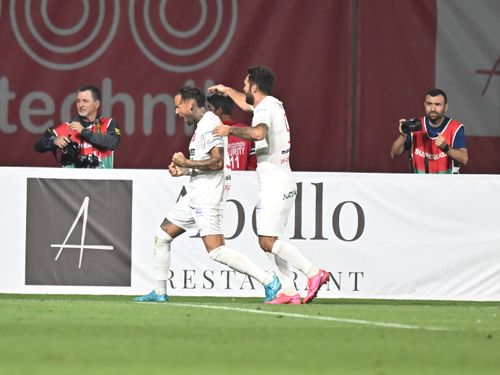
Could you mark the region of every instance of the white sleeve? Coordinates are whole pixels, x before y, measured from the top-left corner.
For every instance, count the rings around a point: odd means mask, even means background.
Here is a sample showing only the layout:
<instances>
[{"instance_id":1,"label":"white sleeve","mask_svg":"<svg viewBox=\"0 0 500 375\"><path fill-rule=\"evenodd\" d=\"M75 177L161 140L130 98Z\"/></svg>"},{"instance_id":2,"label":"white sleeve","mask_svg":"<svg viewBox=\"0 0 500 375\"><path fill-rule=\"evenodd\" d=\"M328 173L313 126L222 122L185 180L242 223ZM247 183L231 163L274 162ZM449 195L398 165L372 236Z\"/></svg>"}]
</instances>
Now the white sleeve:
<instances>
[{"instance_id":1,"label":"white sleeve","mask_svg":"<svg viewBox=\"0 0 500 375\"><path fill-rule=\"evenodd\" d=\"M224 142L222 136L217 136L212 133L215 126L220 125L220 120L216 116L212 117L209 117L210 121L208 125L208 130L202 135L204 152L208 154L212 148L217 147L224 147Z\"/></svg>"},{"instance_id":2,"label":"white sleeve","mask_svg":"<svg viewBox=\"0 0 500 375\"><path fill-rule=\"evenodd\" d=\"M269 128L271 124L271 116L270 111L266 108L258 108L254 113L252 121L252 126L254 127L259 124L266 124Z\"/></svg>"}]
</instances>

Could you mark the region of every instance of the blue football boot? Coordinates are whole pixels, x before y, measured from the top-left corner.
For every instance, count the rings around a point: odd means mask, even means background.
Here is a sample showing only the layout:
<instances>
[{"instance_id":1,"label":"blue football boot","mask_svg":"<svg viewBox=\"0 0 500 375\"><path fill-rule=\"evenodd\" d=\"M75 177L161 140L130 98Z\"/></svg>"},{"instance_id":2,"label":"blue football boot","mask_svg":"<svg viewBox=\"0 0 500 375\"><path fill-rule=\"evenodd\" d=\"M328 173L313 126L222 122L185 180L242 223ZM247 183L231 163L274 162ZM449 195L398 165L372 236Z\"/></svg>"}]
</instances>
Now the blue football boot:
<instances>
[{"instance_id":1,"label":"blue football boot","mask_svg":"<svg viewBox=\"0 0 500 375\"><path fill-rule=\"evenodd\" d=\"M166 294L160 295L158 295L154 290L148 294L144 295L134 298L134 301L137 302L168 302L169 300L168 296Z\"/></svg>"},{"instance_id":2,"label":"blue football boot","mask_svg":"<svg viewBox=\"0 0 500 375\"><path fill-rule=\"evenodd\" d=\"M272 280L269 284L265 285L264 284L265 297L264 302L273 301L281 288L281 284L280 281L276 275L274 275Z\"/></svg>"}]
</instances>

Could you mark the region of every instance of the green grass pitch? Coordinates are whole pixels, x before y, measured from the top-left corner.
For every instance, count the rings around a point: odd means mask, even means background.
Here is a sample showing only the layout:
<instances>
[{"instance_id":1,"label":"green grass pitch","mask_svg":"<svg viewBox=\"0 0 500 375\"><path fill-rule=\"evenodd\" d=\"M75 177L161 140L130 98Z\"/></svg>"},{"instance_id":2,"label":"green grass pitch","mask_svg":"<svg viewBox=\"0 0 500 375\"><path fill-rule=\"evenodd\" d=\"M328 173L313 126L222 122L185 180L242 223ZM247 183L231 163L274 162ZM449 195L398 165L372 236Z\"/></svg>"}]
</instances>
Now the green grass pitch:
<instances>
[{"instance_id":1,"label":"green grass pitch","mask_svg":"<svg viewBox=\"0 0 500 375\"><path fill-rule=\"evenodd\" d=\"M371 374L377 375L442 374L500 374L500 302L454 302L318 299L309 305L268 306L253 298L203 298L173 297L168 304L134 303L129 296L84 296L18 295L0 294L0 375L75 374L137 375L166 374Z\"/></svg>"}]
</instances>

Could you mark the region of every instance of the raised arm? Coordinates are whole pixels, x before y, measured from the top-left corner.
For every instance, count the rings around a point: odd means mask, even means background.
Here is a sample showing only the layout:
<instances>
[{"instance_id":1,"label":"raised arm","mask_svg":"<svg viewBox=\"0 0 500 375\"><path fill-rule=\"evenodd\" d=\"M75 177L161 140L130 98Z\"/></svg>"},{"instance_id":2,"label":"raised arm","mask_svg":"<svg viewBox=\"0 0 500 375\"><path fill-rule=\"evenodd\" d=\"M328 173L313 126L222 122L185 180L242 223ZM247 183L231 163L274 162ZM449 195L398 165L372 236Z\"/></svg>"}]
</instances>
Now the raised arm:
<instances>
[{"instance_id":1,"label":"raised arm","mask_svg":"<svg viewBox=\"0 0 500 375\"><path fill-rule=\"evenodd\" d=\"M393 158L398 157L403 154L404 150L404 145L407 135L401 131L401 124L406 120L404 119L400 119L399 122L399 131L400 133L398 137L393 143L391 147L390 155L392 159Z\"/></svg>"}]
</instances>

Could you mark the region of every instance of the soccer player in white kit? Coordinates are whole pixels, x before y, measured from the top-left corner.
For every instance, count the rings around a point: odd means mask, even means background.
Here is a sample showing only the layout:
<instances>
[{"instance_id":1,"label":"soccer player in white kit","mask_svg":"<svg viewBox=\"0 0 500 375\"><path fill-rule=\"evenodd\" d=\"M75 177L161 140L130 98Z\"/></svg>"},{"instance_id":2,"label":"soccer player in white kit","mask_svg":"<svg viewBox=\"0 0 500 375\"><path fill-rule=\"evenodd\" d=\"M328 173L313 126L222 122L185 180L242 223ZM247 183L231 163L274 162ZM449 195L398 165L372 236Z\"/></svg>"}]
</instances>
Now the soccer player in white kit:
<instances>
[{"instance_id":1,"label":"soccer player in white kit","mask_svg":"<svg viewBox=\"0 0 500 375\"><path fill-rule=\"evenodd\" d=\"M170 265L170 245L172 240L186 231L199 232L208 253L212 259L242 273L246 274L257 280L264 286L266 302L275 298L281 286L279 280L274 274L264 271L241 254L225 245L222 229L225 200L230 186L230 175L226 165L228 163L227 148L224 143L227 139L213 134L213 128L222 122L213 112L205 111L205 96L198 88L186 86L179 90L174 99L176 114L183 118L187 125L195 125L196 129L192 137L189 147L190 158L186 159L182 152L175 152L168 168L171 175L175 177L190 174L190 180L186 193L168 213L155 234L154 261L156 285L154 290L148 294L134 298L138 302L167 302L168 298L166 289Z\"/></svg>"},{"instance_id":2,"label":"soccer player in white kit","mask_svg":"<svg viewBox=\"0 0 500 375\"><path fill-rule=\"evenodd\" d=\"M210 87L209 91L229 96L242 110L253 111L252 128L238 128L220 124L214 128L214 134L221 136L231 135L254 141L257 159L257 173L259 180L259 200L257 204L256 216L259 245L277 265L282 285L281 293L273 300L266 303L275 304L300 304L300 296L295 287L288 264L294 267L306 275L308 279L308 291L302 303L309 303L315 298L319 290L329 279L329 273L314 265L301 254L294 246L278 239L283 233L297 194L297 188L291 170L289 161L290 151L290 129L282 102L270 95L274 78L274 74L270 68L262 66L249 68L244 81L243 93L221 84Z\"/></svg>"}]
</instances>

